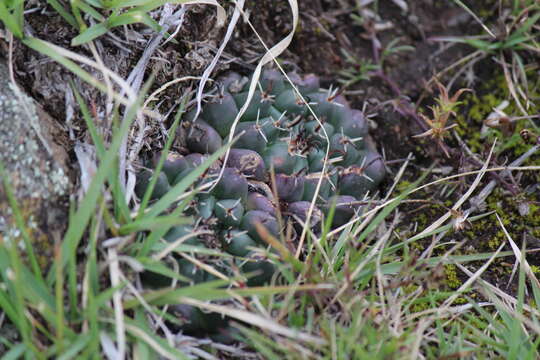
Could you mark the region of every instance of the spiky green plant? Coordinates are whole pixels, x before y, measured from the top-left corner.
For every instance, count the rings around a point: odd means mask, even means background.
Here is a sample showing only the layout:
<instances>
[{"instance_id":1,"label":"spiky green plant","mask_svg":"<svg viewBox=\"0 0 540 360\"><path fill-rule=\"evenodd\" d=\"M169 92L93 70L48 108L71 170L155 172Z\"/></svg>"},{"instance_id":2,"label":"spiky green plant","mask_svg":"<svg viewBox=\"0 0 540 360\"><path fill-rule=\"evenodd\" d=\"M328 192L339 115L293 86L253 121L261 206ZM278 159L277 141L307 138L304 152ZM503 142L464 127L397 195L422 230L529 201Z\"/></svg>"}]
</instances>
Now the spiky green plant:
<instances>
[{"instance_id":1,"label":"spiky green plant","mask_svg":"<svg viewBox=\"0 0 540 360\"><path fill-rule=\"evenodd\" d=\"M277 71L265 70L259 82L259 87L233 133L239 138L233 145L227 158L218 162L200 177L196 186L216 182L209 191L199 193L190 210L198 225L214 234L206 243L218 240L224 250L237 258L236 267L246 273L253 274L246 283L252 287L269 282L276 271L275 265L256 249L267 246L269 237L279 238L284 224L290 220L299 235L303 226L309 226L314 233L320 233L324 218L334 207L332 226L337 227L346 223L361 210L358 202L375 190L385 174L384 164L368 134L367 121L361 111L352 109L344 98L320 89L319 79L313 75L302 77L295 75L290 76L302 96L298 96L293 86ZM236 118L247 97L249 81L236 73L230 73L221 79L219 93L203 107L198 118L195 110L189 113L178 134L178 153L171 152L163 164L163 173L158 176L151 198L157 199L188 174L209 155L220 149L230 135ZM153 156L140 173L136 192L144 195L158 157ZM209 281L192 264L181 259L179 263L180 273L195 283ZM195 333L205 327L193 328L197 322L204 323L199 313L184 308L183 313L190 314L191 325L187 329ZM172 229L165 237L169 241L176 241L187 234L186 227ZM309 217L310 206L316 194L315 206ZM278 212L282 215L284 221L278 220ZM320 189L316 191L319 181Z\"/></svg>"}]
</instances>

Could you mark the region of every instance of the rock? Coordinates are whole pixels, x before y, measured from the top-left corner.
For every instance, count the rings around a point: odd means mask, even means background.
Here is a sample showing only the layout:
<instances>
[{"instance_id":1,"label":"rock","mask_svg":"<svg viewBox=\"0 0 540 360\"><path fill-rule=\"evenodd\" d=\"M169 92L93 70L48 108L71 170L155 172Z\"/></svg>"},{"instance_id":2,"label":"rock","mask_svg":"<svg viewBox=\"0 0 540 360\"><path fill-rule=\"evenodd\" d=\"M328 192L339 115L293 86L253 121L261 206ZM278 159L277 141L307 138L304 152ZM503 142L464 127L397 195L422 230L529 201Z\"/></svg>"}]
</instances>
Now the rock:
<instances>
[{"instance_id":1,"label":"rock","mask_svg":"<svg viewBox=\"0 0 540 360\"><path fill-rule=\"evenodd\" d=\"M51 118L28 96L19 88L10 81L8 67L0 57L0 162L4 165L6 175L10 182L29 233L34 245L34 251L42 267L46 268L52 258L54 242L60 240L67 223L68 197L71 186L67 171L68 156L63 146L54 142L65 136L57 123ZM0 240L8 244L12 241L18 241L20 250L24 248L20 230L16 227L11 207L8 203L3 183L0 178Z\"/></svg>"}]
</instances>

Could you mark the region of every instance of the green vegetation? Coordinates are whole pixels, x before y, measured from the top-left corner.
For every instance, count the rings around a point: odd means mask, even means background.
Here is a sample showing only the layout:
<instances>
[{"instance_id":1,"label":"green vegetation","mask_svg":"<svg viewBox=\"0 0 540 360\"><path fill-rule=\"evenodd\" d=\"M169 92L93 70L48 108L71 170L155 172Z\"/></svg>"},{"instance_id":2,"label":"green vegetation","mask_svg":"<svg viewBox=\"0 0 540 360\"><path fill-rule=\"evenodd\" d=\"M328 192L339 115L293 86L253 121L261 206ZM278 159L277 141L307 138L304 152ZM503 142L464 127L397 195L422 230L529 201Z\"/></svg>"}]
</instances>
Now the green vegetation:
<instances>
[{"instance_id":1,"label":"green vegetation","mask_svg":"<svg viewBox=\"0 0 540 360\"><path fill-rule=\"evenodd\" d=\"M351 109L342 97L322 89L317 77L284 77L285 72L267 69L247 79L230 72L208 89L199 115L187 90L175 106L172 117L156 126L165 133L162 144L152 146L127 168L138 176L132 190L121 179L124 140L134 141L133 129L160 103L147 95L154 84L152 76L135 94L128 83L110 71L99 79L79 63L101 70L102 64L24 33L24 0L0 1L0 23L22 44L57 61L92 86L110 95L111 122L103 122L103 115L72 85L87 141L95 148L97 169L82 197L72 202L66 231L54 245L54 259L41 259L29 225L13 190L10 176L0 163L1 189L11 208L11 220L20 232L0 237L0 349L1 359L202 358L246 358L254 353L269 359L401 359L405 358L536 359L540 352L540 301L539 264L531 261L529 239L540 239L539 169L533 156L512 172L520 179L492 170L506 156L512 161L538 144L521 141L520 129L537 133L538 68L529 59L538 52L538 5L533 1L503 1L509 31L494 40L489 33L473 39L455 37L449 40L473 46L483 60L512 58L511 66L499 62L507 76L497 75L471 92L463 93L457 108L457 96L447 109L448 92L440 80L438 104L433 109L443 120L432 122L445 132L435 139L442 149L465 151L456 134L471 154L463 161L469 174L453 173L462 163L445 173L443 155L431 166L410 166L410 158L378 189L386 169L368 134L368 122L360 111ZM76 33L71 43L91 52L102 36L128 25L143 24L146 30L161 31L152 13L166 1L70 1L70 8L55 0L48 3ZM368 79L371 71L383 71L382 61L359 64L353 54L345 60L352 67L341 74L349 89ZM469 189L476 195L494 178L498 185L471 215ZM504 100L510 104L503 110L511 126L501 120L486 130L485 121ZM392 40L383 56L405 50ZM486 154L495 138L498 143L490 159Z\"/></svg>"}]
</instances>

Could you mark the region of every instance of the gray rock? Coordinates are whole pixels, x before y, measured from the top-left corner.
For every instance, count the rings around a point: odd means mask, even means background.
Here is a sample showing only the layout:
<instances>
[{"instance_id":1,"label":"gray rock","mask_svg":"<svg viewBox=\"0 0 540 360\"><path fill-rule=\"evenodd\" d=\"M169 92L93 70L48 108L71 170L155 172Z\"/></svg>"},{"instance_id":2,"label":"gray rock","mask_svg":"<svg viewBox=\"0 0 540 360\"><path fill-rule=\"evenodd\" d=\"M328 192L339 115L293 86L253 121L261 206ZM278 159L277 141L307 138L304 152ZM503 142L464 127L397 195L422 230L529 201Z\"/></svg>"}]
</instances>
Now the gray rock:
<instances>
[{"instance_id":1,"label":"gray rock","mask_svg":"<svg viewBox=\"0 0 540 360\"><path fill-rule=\"evenodd\" d=\"M0 161L4 167L31 238L35 245L35 251L42 266L46 266L50 263L54 241L60 239L67 223L67 201L71 186L67 171L68 158L64 147L56 143L65 137L65 133L55 121L51 118L28 96L19 88L10 81L9 71L4 61L0 58ZM12 209L7 200L5 188L0 180L0 239L7 243L17 241L20 249L25 250L20 230L15 224Z\"/></svg>"}]
</instances>

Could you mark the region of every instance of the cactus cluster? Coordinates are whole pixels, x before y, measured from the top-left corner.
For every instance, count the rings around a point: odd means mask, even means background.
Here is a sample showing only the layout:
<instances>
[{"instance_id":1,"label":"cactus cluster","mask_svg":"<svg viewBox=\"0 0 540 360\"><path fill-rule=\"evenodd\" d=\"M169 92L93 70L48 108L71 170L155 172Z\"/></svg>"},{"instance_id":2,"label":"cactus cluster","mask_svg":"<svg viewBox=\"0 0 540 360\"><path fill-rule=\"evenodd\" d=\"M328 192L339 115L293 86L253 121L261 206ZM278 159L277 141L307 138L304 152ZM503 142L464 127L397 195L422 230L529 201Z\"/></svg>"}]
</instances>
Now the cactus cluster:
<instances>
[{"instance_id":1,"label":"cactus cluster","mask_svg":"<svg viewBox=\"0 0 540 360\"><path fill-rule=\"evenodd\" d=\"M304 98L299 97L289 81L277 71L267 70L261 74L258 89L233 132L238 138L231 148L227 160L216 163L198 180L198 185L216 179L221 172L219 180L210 192L198 194L191 210L202 223L212 230L224 250L240 259L239 268L246 273L259 272L248 280L248 285L259 285L268 281L276 270L269 261L253 259L254 248L267 246L263 238L267 234L278 237L281 231L280 226L292 219L298 230L305 221L318 181L322 181L309 226L316 232L330 208L336 206L332 226L336 227L348 222L358 210L358 200L362 200L368 192L374 191L385 174L384 164L368 134L367 122L362 112L351 108L345 99L320 89L319 79L312 74L302 78L294 74L289 76ZM177 135L178 152L169 152L152 195L153 200L159 198L197 166L209 155L221 148L228 138L239 111L246 101L250 81L236 73L231 73L221 79L219 93L206 103L197 119L194 111L188 114ZM136 191L140 197L144 192L158 159L156 155L139 175ZM196 282L207 281L207 274L193 267L191 263L181 260L180 272ZM183 226L170 230L165 239L172 241L192 230ZM323 165L328 145L330 159L323 174ZM277 215L279 210L285 221L279 223ZM267 230L261 232L261 226Z\"/></svg>"}]
</instances>

